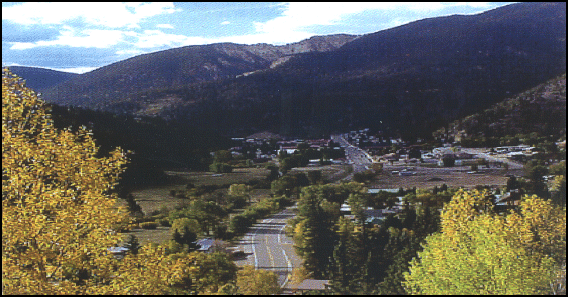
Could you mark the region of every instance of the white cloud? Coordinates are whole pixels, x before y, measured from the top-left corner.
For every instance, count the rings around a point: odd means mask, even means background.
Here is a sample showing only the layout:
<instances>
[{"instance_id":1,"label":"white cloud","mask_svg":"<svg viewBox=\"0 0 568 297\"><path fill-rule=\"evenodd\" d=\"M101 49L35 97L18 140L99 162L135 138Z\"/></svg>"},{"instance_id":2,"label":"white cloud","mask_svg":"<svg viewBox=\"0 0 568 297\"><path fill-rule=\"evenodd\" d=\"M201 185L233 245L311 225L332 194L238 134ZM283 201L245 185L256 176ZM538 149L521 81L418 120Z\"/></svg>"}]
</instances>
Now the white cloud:
<instances>
[{"instance_id":1,"label":"white cloud","mask_svg":"<svg viewBox=\"0 0 568 297\"><path fill-rule=\"evenodd\" d=\"M109 48L121 42L123 37L123 32L119 30L110 30L90 29L84 30L78 34L75 29L68 26L64 26L64 30L62 30L56 40L47 40L49 41L42 40L35 42L13 42L10 50L21 50L45 46L65 46L91 48Z\"/></svg>"},{"instance_id":2,"label":"white cloud","mask_svg":"<svg viewBox=\"0 0 568 297\"><path fill-rule=\"evenodd\" d=\"M190 45L204 44L211 43L211 40L206 38L200 37L190 37L183 35L177 34L173 34L165 33L159 30L144 30L143 34L133 32L129 32L129 34L135 37L139 40L132 44L137 48L154 48L166 46L173 47L177 46Z\"/></svg>"},{"instance_id":3,"label":"white cloud","mask_svg":"<svg viewBox=\"0 0 568 297\"><path fill-rule=\"evenodd\" d=\"M118 55L122 55L133 56L138 55L146 52L136 49L125 49L127 50L122 50L116 51L117 56Z\"/></svg>"},{"instance_id":4,"label":"white cloud","mask_svg":"<svg viewBox=\"0 0 568 297\"><path fill-rule=\"evenodd\" d=\"M68 68L47 68L49 69L66 72L73 73L82 74L96 69L100 67L70 67Z\"/></svg>"},{"instance_id":5,"label":"white cloud","mask_svg":"<svg viewBox=\"0 0 568 297\"><path fill-rule=\"evenodd\" d=\"M223 25L227 25L232 23L228 21L224 21L219 24Z\"/></svg>"},{"instance_id":6,"label":"white cloud","mask_svg":"<svg viewBox=\"0 0 568 297\"><path fill-rule=\"evenodd\" d=\"M159 28L174 29L174 26L170 24L157 24L156 27Z\"/></svg>"},{"instance_id":7,"label":"white cloud","mask_svg":"<svg viewBox=\"0 0 568 297\"><path fill-rule=\"evenodd\" d=\"M111 28L120 28L124 27L135 28L139 28L139 24L142 20L156 15L173 13L180 10L174 7L173 3L135 3L99 2L88 3L82 2L77 3L69 2L62 2L48 3L44 2L36 3L31 3L27 2L6 7L2 7L2 19L21 25L37 25L62 24L68 21L79 19L90 25L104 26Z\"/></svg>"},{"instance_id":8,"label":"white cloud","mask_svg":"<svg viewBox=\"0 0 568 297\"><path fill-rule=\"evenodd\" d=\"M85 73L96 69L100 67L65 67L59 68L51 67L33 66L29 66L23 65L16 63L4 63L3 61L3 67L17 66L32 67L39 68L48 69L65 72L81 74Z\"/></svg>"},{"instance_id":9,"label":"white cloud","mask_svg":"<svg viewBox=\"0 0 568 297\"><path fill-rule=\"evenodd\" d=\"M383 11L391 13L398 10L407 10L417 12L434 12L439 11L445 8L459 6L467 6L479 9L488 8L490 5L486 2L479 3L475 2L450 3L446 2L360 2L362 3L351 2L347 3L335 2L328 3L324 2L293 2L282 5L282 14L278 17L265 22L254 22L255 28L258 33L265 33L267 37L273 35L278 36L279 40L291 40L298 41L306 36L310 37L316 35L308 31L315 26L322 26L337 25L347 20L347 18L357 14L374 11ZM415 19L405 21L399 20L393 24L401 25Z\"/></svg>"}]
</instances>

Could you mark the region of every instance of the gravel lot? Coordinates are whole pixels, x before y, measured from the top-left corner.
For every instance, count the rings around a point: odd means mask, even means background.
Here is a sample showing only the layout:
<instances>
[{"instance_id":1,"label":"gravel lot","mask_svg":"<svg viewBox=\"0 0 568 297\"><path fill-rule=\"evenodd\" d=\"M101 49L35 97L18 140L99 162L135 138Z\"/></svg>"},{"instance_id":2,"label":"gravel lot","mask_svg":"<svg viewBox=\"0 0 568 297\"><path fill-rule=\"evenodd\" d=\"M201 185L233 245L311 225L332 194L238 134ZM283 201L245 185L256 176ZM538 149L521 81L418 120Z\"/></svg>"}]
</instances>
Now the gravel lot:
<instances>
[{"instance_id":1,"label":"gravel lot","mask_svg":"<svg viewBox=\"0 0 568 297\"><path fill-rule=\"evenodd\" d=\"M419 188L431 188L445 184L449 187L459 187L472 188L478 185L502 186L506 185L507 179L506 175L514 175L518 176L522 175L522 170L516 169L505 170L500 168L479 169L484 172L471 174L469 166L446 168L437 168L402 166L391 166L389 165L384 167L383 172L376 177L368 186L374 188L410 188L414 187ZM416 173L415 175L405 176L390 173L393 171L401 171L405 169Z\"/></svg>"}]
</instances>

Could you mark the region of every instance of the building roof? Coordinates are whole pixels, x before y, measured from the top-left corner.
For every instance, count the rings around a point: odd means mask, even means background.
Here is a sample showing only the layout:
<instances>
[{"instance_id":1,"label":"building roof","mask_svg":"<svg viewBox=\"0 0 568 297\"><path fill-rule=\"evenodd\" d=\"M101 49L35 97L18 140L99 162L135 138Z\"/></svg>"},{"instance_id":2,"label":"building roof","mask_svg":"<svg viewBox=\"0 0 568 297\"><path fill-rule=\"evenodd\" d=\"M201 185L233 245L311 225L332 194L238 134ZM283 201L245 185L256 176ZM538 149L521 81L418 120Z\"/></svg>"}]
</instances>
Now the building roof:
<instances>
[{"instance_id":1,"label":"building roof","mask_svg":"<svg viewBox=\"0 0 568 297\"><path fill-rule=\"evenodd\" d=\"M399 189L392 188L388 189L390 188L375 189L371 188L372 189L368 189L368 193L371 194L377 194L382 191L392 193L398 193Z\"/></svg>"},{"instance_id":2,"label":"building roof","mask_svg":"<svg viewBox=\"0 0 568 297\"><path fill-rule=\"evenodd\" d=\"M124 253L128 251L129 251L129 249L124 247L111 247L107 249L107 250L113 254L117 254Z\"/></svg>"},{"instance_id":3,"label":"building roof","mask_svg":"<svg viewBox=\"0 0 568 297\"><path fill-rule=\"evenodd\" d=\"M197 250L200 251L208 251L212 246L215 240L211 238L206 238L198 240L195 243L200 246Z\"/></svg>"}]
</instances>

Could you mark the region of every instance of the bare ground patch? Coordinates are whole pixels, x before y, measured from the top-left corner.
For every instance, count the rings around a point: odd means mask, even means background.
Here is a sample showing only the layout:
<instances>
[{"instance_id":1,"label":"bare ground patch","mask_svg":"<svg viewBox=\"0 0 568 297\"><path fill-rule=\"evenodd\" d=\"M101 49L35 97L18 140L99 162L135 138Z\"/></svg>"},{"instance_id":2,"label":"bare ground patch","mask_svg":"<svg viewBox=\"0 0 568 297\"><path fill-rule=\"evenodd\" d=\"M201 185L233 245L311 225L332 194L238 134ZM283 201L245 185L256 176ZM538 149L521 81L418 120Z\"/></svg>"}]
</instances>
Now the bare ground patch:
<instances>
[{"instance_id":1,"label":"bare ground patch","mask_svg":"<svg viewBox=\"0 0 568 297\"><path fill-rule=\"evenodd\" d=\"M442 172L434 170L428 170L425 172L417 172L417 174L412 176L406 176L392 175L389 173L383 173L377 176L368 186L375 188L411 188L415 187L424 189L445 184L449 187L454 188L462 187L467 188L472 188L478 185L484 185L498 187L505 186L508 178L505 174L513 174L520 175L520 173L512 170L507 171L499 170L491 170L485 173L468 174L467 172L463 171Z\"/></svg>"}]
</instances>

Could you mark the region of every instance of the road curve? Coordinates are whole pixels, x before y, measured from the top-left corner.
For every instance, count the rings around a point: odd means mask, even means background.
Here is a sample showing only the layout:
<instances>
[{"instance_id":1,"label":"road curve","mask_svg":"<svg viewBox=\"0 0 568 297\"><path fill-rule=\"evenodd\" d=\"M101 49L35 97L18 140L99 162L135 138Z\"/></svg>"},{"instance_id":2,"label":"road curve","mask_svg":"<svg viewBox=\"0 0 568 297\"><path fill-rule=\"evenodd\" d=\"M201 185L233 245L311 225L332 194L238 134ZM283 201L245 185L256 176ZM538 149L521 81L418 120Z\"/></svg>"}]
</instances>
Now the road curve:
<instances>
[{"instance_id":1,"label":"road curve","mask_svg":"<svg viewBox=\"0 0 568 297\"><path fill-rule=\"evenodd\" d=\"M285 286L293 269L301 266L301 258L295 254L292 240L284 234L284 229L287 221L295 216L293 206L260 221L252 226L249 230L237 244L238 249L244 251L247 255L246 259L237 260L237 265L253 265L255 268L269 270L275 272L278 276L278 281L281 287Z\"/></svg>"}]
</instances>

